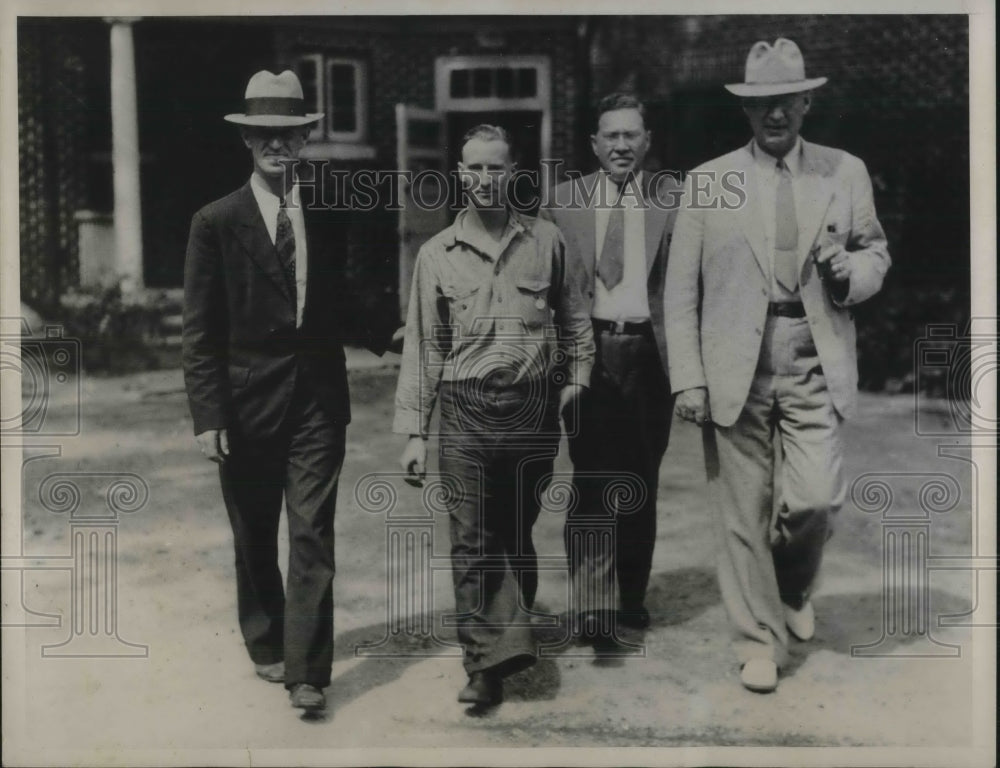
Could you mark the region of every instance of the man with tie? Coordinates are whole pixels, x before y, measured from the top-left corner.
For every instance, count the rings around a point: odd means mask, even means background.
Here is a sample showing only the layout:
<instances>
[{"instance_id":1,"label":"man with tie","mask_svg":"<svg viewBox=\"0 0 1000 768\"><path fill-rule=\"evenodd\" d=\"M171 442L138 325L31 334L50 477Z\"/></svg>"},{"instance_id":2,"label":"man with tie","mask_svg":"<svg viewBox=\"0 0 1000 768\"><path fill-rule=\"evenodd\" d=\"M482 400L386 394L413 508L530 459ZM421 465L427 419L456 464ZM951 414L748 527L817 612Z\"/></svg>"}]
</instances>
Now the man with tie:
<instances>
[{"instance_id":1,"label":"man with tie","mask_svg":"<svg viewBox=\"0 0 1000 768\"><path fill-rule=\"evenodd\" d=\"M566 240L570 271L581 280L595 334L596 356L589 387L580 398L577 411L564 411L578 502L569 507L566 524L566 546L570 564L574 633L602 650L613 644L617 623L644 630L651 622L645 602L656 536L656 508L659 468L668 443L672 410L662 312L666 260L680 189L673 177L642 172L652 133L645 126L645 106L632 94L614 93L598 102L596 131L591 137L592 148L602 170L558 185L542 211L559 226ZM613 536L600 534L613 527Z\"/></svg>"},{"instance_id":2,"label":"man with tie","mask_svg":"<svg viewBox=\"0 0 1000 768\"><path fill-rule=\"evenodd\" d=\"M794 41L756 42L747 58L745 82L725 87L741 98L755 138L748 145L693 170L675 228L664 296L671 379L679 417L705 425L706 459L713 504L720 590L734 633L743 686L764 693L776 688L779 668L786 658L789 634L807 641L815 632L815 615L810 596L834 514L844 502L841 422L854 412L857 386L856 340L852 306L878 293L890 264L885 237L875 213L871 181L861 159L799 138L801 124L811 105L811 91L825 83L827 78L806 78L803 58ZM734 175L743 181L742 205L720 204Z\"/></svg>"},{"instance_id":3,"label":"man with tie","mask_svg":"<svg viewBox=\"0 0 1000 768\"><path fill-rule=\"evenodd\" d=\"M379 353L384 347L373 333L360 340L348 328L373 326L358 317L358 306L341 275L350 225L345 213L306 209L302 204L296 161L319 114L307 114L300 81L290 70L277 75L262 70L251 78L245 91L245 112L224 117L238 126L254 163L250 179L240 189L202 208L193 217L185 262L183 360L186 387L197 441L205 457L218 464L223 496L234 535L239 624L258 677L286 685L293 707L314 711L325 708L324 687L329 686L333 651L334 509L350 413L343 344L346 339L365 342ZM287 512L290 545L286 591L277 562L277 528L283 498Z\"/></svg>"}]
</instances>

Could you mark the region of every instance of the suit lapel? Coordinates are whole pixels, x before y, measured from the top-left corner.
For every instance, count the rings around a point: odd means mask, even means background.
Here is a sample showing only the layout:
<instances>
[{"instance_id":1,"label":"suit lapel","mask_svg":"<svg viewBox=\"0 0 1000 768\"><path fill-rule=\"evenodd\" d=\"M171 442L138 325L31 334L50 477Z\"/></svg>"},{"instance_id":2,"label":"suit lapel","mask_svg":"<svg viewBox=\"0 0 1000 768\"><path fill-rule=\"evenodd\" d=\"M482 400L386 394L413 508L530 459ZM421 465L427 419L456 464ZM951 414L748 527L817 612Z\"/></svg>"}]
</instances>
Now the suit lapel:
<instances>
[{"instance_id":1,"label":"suit lapel","mask_svg":"<svg viewBox=\"0 0 1000 768\"><path fill-rule=\"evenodd\" d=\"M596 267L596 223L595 205L599 199L596 185L599 180L597 174L593 173L578 180L576 193L577 197L571 202L571 206L566 210L576 217L577 240L580 247L582 264L590 284L595 277ZM584 201L588 200L588 194L594 198L592 203L584 205Z\"/></svg>"},{"instance_id":2,"label":"suit lapel","mask_svg":"<svg viewBox=\"0 0 1000 768\"><path fill-rule=\"evenodd\" d=\"M241 196L238 207L238 213L234 222L234 230L237 238L250 260L288 301L292 300L285 278L277 259L277 255L249 183L240 190Z\"/></svg>"},{"instance_id":3,"label":"suit lapel","mask_svg":"<svg viewBox=\"0 0 1000 768\"><path fill-rule=\"evenodd\" d=\"M652 270L660 251L659 247L670 211L662 207L662 201L655 203L651 202L654 198L656 191L652 189L651 176L645 172L644 177L643 191L644 201L647 207L644 213L645 249L647 280Z\"/></svg>"},{"instance_id":4,"label":"suit lapel","mask_svg":"<svg viewBox=\"0 0 1000 768\"><path fill-rule=\"evenodd\" d=\"M750 143L738 154L737 171L742 173L745 181L746 203L737 212L740 218L740 226L749 244L760 269L766 279L770 279L769 255L766 251L766 242L756 177L753 166L754 161Z\"/></svg>"},{"instance_id":5,"label":"suit lapel","mask_svg":"<svg viewBox=\"0 0 1000 768\"><path fill-rule=\"evenodd\" d=\"M801 175L797 214L799 231L798 254L798 266L801 271L833 196L835 188L830 182L830 169L815 150L815 146L803 140Z\"/></svg>"}]
</instances>

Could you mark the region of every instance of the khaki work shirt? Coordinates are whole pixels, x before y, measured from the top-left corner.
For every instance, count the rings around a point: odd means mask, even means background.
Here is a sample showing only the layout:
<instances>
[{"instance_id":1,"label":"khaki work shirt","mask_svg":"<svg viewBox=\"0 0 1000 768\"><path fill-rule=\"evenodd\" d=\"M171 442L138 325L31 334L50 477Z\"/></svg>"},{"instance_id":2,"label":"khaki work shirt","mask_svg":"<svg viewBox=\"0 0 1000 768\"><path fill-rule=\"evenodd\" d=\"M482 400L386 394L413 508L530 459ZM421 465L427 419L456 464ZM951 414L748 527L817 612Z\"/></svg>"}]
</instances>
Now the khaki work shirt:
<instances>
[{"instance_id":1,"label":"khaki work shirt","mask_svg":"<svg viewBox=\"0 0 1000 768\"><path fill-rule=\"evenodd\" d=\"M408 312L403 353L395 404L394 433L427 435L440 381L483 379L497 374L514 383L547 377L558 368L565 370L564 384L588 385L594 358L593 332L581 277L567 274L564 239L555 224L510 212L507 226L499 243L488 236L475 212L467 208L457 215L454 223L423 245L416 259Z\"/></svg>"}]
</instances>

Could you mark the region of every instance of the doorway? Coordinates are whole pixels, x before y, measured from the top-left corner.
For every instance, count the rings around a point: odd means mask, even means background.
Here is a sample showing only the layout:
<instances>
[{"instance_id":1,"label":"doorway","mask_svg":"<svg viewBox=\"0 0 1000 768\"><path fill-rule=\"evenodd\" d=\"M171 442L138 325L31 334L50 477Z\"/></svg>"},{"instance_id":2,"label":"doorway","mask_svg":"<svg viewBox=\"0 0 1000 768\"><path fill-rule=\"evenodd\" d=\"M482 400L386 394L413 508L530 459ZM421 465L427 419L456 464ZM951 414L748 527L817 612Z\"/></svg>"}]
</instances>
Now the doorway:
<instances>
[{"instance_id":1,"label":"doorway","mask_svg":"<svg viewBox=\"0 0 1000 768\"><path fill-rule=\"evenodd\" d=\"M541 160L549 155L551 144L551 90L549 57L542 55L479 55L439 57L435 63L435 91L436 109L444 118L447 167L449 171L457 167L464 134L474 126L484 123L501 126L510 134L517 168L528 173L518 174L510 193L511 203L519 210L533 214L538 209L540 185L539 173Z\"/></svg>"}]
</instances>

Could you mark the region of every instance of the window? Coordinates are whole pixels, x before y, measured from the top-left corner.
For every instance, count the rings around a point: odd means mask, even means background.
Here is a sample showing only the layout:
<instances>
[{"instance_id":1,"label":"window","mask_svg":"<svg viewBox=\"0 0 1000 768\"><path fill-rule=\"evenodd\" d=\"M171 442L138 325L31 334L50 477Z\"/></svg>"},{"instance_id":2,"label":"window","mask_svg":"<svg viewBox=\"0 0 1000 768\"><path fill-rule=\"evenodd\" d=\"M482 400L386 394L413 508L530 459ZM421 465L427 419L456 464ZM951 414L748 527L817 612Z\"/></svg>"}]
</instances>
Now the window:
<instances>
[{"instance_id":1,"label":"window","mask_svg":"<svg viewBox=\"0 0 1000 768\"><path fill-rule=\"evenodd\" d=\"M537 94L537 69L533 67L476 67L463 69L457 68L450 70L449 95L451 99L487 98L516 99L535 98Z\"/></svg>"},{"instance_id":2,"label":"window","mask_svg":"<svg viewBox=\"0 0 1000 768\"><path fill-rule=\"evenodd\" d=\"M551 150L552 124L552 103L551 62L545 55L480 55L440 56L435 59L435 109L441 113L477 113L530 112L541 113L538 127L541 157L548 157Z\"/></svg>"},{"instance_id":3,"label":"window","mask_svg":"<svg viewBox=\"0 0 1000 768\"><path fill-rule=\"evenodd\" d=\"M295 61L295 69L302 83L307 111L324 113L324 117L312 131L311 140L321 142L361 143L367 139L368 102L367 97L367 65L363 60L316 53L300 55Z\"/></svg>"}]
</instances>

